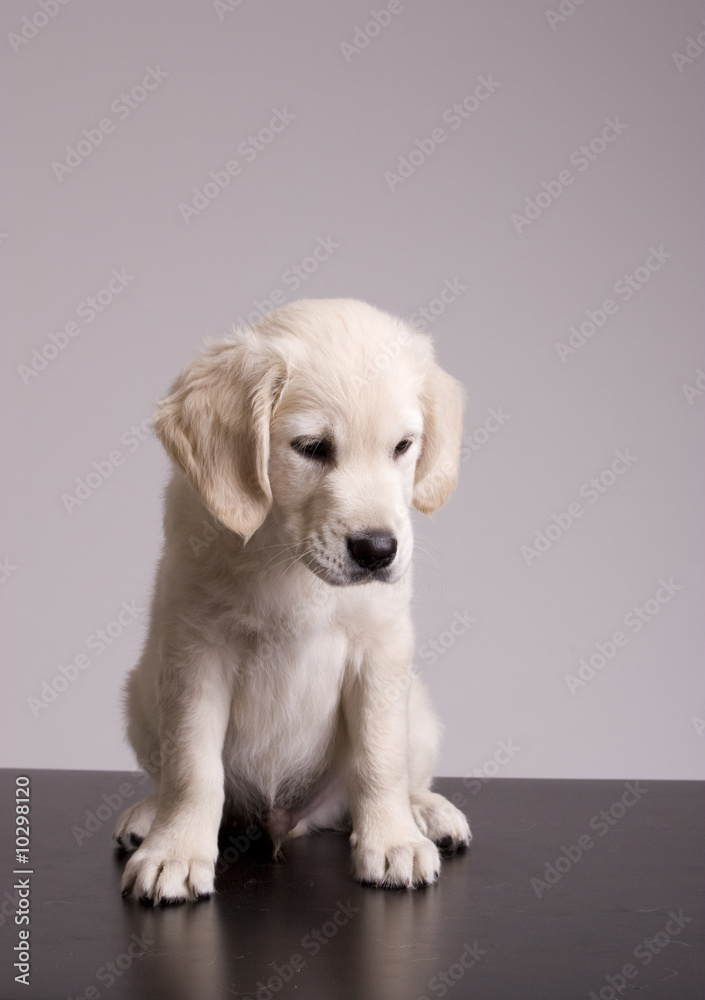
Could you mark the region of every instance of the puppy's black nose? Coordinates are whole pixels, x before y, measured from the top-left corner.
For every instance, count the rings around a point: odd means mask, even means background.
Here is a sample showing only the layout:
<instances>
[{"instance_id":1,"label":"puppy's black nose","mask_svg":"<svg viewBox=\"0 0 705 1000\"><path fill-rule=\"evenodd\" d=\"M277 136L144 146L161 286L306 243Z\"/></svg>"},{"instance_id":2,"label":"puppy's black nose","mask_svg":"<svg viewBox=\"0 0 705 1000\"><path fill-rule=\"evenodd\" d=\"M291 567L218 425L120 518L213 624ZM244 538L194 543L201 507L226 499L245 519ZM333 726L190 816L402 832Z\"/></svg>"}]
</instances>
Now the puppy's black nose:
<instances>
[{"instance_id":1,"label":"puppy's black nose","mask_svg":"<svg viewBox=\"0 0 705 1000\"><path fill-rule=\"evenodd\" d=\"M347 542L348 550L353 560L363 569L373 570L386 567L394 560L397 549L397 541L394 536L384 530L374 530L361 535L348 537Z\"/></svg>"}]
</instances>

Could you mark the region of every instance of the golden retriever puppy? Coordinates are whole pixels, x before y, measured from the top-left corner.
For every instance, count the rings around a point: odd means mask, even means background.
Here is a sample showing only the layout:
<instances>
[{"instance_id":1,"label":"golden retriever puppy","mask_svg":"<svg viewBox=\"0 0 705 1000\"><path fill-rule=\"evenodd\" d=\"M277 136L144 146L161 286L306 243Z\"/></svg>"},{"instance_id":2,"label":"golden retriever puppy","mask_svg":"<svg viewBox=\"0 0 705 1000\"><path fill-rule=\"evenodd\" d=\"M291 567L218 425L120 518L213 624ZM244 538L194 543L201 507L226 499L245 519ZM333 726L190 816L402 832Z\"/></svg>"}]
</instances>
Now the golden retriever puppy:
<instances>
[{"instance_id":1,"label":"golden retriever puppy","mask_svg":"<svg viewBox=\"0 0 705 1000\"><path fill-rule=\"evenodd\" d=\"M276 845L316 828L350 828L354 873L359 880L381 886L412 887L436 881L441 866L437 844L468 845L471 835L464 815L430 787L439 744L439 726L422 683L412 669L414 638L410 613L412 542L410 506L429 515L446 501L457 482L463 401L460 385L437 366L429 338L398 319L355 300L309 300L291 304L203 351L182 373L156 411L153 427L176 466L166 494L164 551L158 570L145 651L127 682L128 735L140 763L155 777L156 793L128 809L118 821L115 838L132 853L124 872L123 893L156 902L192 900L213 893L218 831L224 820L264 823Z\"/></svg>"}]
</instances>

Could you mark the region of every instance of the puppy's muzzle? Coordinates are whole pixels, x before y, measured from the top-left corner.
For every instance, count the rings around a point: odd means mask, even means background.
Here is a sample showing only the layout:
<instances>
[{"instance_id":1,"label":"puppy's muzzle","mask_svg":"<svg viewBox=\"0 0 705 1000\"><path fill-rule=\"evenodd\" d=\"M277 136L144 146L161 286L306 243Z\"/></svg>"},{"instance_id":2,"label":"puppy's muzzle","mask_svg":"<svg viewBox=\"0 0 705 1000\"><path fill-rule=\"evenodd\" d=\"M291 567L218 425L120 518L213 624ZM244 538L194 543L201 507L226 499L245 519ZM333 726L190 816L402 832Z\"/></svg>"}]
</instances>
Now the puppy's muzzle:
<instances>
[{"instance_id":1,"label":"puppy's muzzle","mask_svg":"<svg viewBox=\"0 0 705 1000\"><path fill-rule=\"evenodd\" d=\"M348 551L353 561L362 569L372 571L382 569L390 565L396 556L397 548L397 539L387 531L381 530L375 530L363 534L347 537L347 544Z\"/></svg>"}]
</instances>

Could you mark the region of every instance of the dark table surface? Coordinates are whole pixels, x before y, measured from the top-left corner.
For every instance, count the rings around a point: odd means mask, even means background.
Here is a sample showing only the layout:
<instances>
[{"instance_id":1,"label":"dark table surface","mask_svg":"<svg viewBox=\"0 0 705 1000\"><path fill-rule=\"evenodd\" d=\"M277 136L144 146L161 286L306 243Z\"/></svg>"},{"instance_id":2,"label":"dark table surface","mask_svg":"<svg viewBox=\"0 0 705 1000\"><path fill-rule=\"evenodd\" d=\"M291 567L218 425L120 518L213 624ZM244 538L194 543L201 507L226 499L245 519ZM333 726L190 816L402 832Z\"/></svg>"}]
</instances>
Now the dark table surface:
<instances>
[{"instance_id":1,"label":"dark table surface","mask_svg":"<svg viewBox=\"0 0 705 1000\"><path fill-rule=\"evenodd\" d=\"M117 815L149 789L142 776L129 772L30 771L31 833L28 863L16 860L14 809L17 771L0 771L1 972L0 998L155 1000L300 998L304 1000L420 1000L447 996L450 1000L566 1000L641 997L647 1000L701 1000L705 995L705 949L703 945L704 782L497 779L493 781L439 779L435 786L468 812L475 837L471 849L445 860L439 884L417 891L387 891L359 885L351 879L347 837L325 833L289 843L283 862L273 862L269 845L258 831L223 831L216 896L202 903L155 909L121 899L120 879L124 861L111 847L111 833ZM30 930L29 986L15 982L20 930Z\"/></svg>"}]
</instances>

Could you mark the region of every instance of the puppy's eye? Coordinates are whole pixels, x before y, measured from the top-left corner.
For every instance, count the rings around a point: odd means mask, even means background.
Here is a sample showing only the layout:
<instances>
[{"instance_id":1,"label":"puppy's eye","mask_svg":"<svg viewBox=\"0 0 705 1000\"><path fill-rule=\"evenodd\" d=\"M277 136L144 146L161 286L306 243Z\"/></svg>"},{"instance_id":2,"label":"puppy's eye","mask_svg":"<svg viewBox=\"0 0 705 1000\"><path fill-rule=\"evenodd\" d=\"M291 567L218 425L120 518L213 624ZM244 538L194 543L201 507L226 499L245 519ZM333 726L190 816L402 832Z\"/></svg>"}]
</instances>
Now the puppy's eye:
<instances>
[{"instance_id":1,"label":"puppy's eye","mask_svg":"<svg viewBox=\"0 0 705 1000\"><path fill-rule=\"evenodd\" d=\"M395 448L394 453L395 458L396 458L402 455L411 447L412 443L411 439L403 439L397 444Z\"/></svg>"},{"instance_id":2,"label":"puppy's eye","mask_svg":"<svg viewBox=\"0 0 705 1000\"><path fill-rule=\"evenodd\" d=\"M304 439L291 441L291 446L298 454L309 459L323 463L331 461L333 456L333 443L326 439Z\"/></svg>"}]
</instances>

